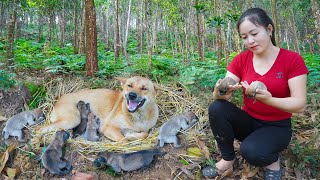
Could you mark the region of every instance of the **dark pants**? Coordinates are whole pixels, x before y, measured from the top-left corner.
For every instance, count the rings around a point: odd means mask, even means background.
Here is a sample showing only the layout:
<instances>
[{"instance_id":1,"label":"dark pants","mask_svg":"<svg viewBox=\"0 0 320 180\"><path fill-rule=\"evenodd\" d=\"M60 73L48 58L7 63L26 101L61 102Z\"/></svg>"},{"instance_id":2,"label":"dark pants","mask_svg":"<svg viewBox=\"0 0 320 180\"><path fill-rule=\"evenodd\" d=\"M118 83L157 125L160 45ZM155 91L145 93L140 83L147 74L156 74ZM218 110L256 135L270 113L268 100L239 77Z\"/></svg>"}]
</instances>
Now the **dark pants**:
<instances>
[{"instance_id":1,"label":"dark pants","mask_svg":"<svg viewBox=\"0 0 320 180\"><path fill-rule=\"evenodd\" d=\"M235 138L242 142L240 148L240 153L246 161L253 165L263 167L272 164L278 160L278 153L286 148L289 144L292 136L291 119L287 119L278 121L265 121L253 118L244 111L233 104L225 100L215 100L209 107L209 119L211 128L216 140L223 159L229 161L235 159L235 154L233 144Z\"/></svg>"}]
</instances>

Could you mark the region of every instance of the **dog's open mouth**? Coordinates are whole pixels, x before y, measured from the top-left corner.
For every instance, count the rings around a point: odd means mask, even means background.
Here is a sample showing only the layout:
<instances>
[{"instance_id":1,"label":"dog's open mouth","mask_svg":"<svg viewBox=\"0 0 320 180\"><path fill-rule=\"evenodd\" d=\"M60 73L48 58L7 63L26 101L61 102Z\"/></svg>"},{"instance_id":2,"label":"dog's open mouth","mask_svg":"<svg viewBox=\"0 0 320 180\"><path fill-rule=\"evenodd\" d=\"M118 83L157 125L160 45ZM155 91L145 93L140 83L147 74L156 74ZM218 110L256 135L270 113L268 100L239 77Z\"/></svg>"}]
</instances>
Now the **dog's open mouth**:
<instances>
[{"instance_id":1,"label":"dog's open mouth","mask_svg":"<svg viewBox=\"0 0 320 180\"><path fill-rule=\"evenodd\" d=\"M128 109L128 111L132 113L134 112L142 106L144 105L142 104L144 104L146 100L145 99L139 100L135 99L137 100L133 100L127 99Z\"/></svg>"}]
</instances>

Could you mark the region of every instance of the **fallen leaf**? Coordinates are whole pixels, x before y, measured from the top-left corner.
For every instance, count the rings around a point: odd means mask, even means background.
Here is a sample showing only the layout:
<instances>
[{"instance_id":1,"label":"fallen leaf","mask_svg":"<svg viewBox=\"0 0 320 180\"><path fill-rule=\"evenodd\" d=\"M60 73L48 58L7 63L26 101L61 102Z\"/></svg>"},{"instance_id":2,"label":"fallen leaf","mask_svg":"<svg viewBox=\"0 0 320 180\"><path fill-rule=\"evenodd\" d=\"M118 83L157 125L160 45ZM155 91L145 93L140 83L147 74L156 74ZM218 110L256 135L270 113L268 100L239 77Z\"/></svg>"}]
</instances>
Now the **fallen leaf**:
<instances>
[{"instance_id":1,"label":"fallen leaf","mask_svg":"<svg viewBox=\"0 0 320 180\"><path fill-rule=\"evenodd\" d=\"M2 116L1 114L0 117L0 121L6 121L7 119L7 118Z\"/></svg>"},{"instance_id":2,"label":"fallen leaf","mask_svg":"<svg viewBox=\"0 0 320 180\"><path fill-rule=\"evenodd\" d=\"M186 151L188 156L189 154L189 156L202 157L203 155L201 149L200 149L197 147L190 147L192 148L188 148Z\"/></svg>"},{"instance_id":3,"label":"fallen leaf","mask_svg":"<svg viewBox=\"0 0 320 180\"><path fill-rule=\"evenodd\" d=\"M10 145L5 152L0 153L0 172L2 172L3 168L4 170L5 165L8 160L9 156L14 149L15 149L16 145L15 143L11 144Z\"/></svg>"},{"instance_id":4,"label":"fallen leaf","mask_svg":"<svg viewBox=\"0 0 320 180\"><path fill-rule=\"evenodd\" d=\"M198 146L201 150L206 159L210 159L210 153L208 148L203 141L201 141L197 136L196 138L196 142Z\"/></svg>"},{"instance_id":5,"label":"fallen leaf","mask_svg":"<svg viewBox=\"0 0 320 180\"><path fill-rule=\"evenodd\" d=\"M7 174L10 179L14 179L17 173L18 173L18 169L14 168L6 168L6 172Z\"/></svg>"}]
</instances>

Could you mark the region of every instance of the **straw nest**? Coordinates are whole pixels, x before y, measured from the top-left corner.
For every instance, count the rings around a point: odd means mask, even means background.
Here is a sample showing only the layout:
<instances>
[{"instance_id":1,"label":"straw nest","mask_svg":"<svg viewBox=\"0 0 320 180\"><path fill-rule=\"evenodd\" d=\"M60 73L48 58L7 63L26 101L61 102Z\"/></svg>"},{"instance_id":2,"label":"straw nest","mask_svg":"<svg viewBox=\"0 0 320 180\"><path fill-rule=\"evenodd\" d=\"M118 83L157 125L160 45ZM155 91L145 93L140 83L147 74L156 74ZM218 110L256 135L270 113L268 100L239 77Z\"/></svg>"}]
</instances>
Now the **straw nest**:
<instances>
[{"instance_id":1,"label":"straw nest","mask_svg":"<svg viewBox=\"0 0 320 180\"><path fill-rule=\"evenodd\" d=\"M156 99L159 109L159 118L155 127L150 130L149 137L141 140L132 141L127 144L121 144L110 140L103 136L96 142L87 141L80 137L68 140L72 150L77 151L85 155L103 151L108 151L129 152L156 147L158 142L157 138L159 131L161 125L175 115L188 111L194 112L199 117L199 122L189 130L182 132L186 138L187 144L195 144L196 138L200 138L205 136L204 130L208 120L207 115L207 104L204 104L204 101L196 97L192 96L190 92L179 83L176 83L171 85L167 85L157 84L160 90L157 95ZM61 95L82 89L95 87L92 82L89 83L82 79L78 78L67 79L57 79L44 83L47 90L46 102L40 106L47 114L47 118L45 122L38 126L43 126L48 124L51 111L55 102ZM34 149L39 149L41 145L45 146L49 144L54 137L55 132L52 132L42 135L41 140L35 133L35 127L32 131L32 145ZM120 84L115 80L106 81L103 86L110 89L116 89L121 90Z\"/></svg>"}]
</instances>

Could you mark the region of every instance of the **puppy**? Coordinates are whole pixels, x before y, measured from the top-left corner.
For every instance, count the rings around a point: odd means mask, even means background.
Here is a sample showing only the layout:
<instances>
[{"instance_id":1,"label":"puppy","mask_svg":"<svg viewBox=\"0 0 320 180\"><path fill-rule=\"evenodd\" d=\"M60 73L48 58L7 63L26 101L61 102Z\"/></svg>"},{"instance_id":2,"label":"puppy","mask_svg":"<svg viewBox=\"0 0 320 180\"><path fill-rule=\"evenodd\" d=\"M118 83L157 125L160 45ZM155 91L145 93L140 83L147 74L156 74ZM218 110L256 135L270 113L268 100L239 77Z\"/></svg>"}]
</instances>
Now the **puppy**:
<instances>
[{"instance_id":1,"label":"puppy","mask_svg":"<svg viewBox=\"0 0 320 180\"><path fill-rule=\"evenodd\" d=\"M56 175L65 175L70 173L72 169L72 165L70 163L63 159L62 147L64 146L66 142L70 135L68 132L64 131L57 131L54 139L49 145L46 149L41 158L42 162L44 166L51 174Z\"/></svg>"},{"instance_id":2,"label":"puppy","mask_svg":"<svg viewBox=\"0 0 320 180\"><path fill-rule=\"evenodd\" d=\"M88 120L85 132L83 135L80 136L89 141L97 141L99 140L98 131L98 130L100 126L100 119L96 117L96 116L91 113L89 113L88 116Z\"/></svg>"},{"instance_id":3,"label":"puppy","mask_svg":"<svg viewBox=\"0 0 320 180\"><path fill-rule=\"evenodd\" d=\"M2 133L4 137L4 139L8 139L10 135L11 136L17 136L19 142L25 142L28 140L23 140L23 134L22 129L28 125L30 125L31 126L41 122L45 119L45 117L42 110L39 108L29 111L25 111L17 114L8 119Z\"/></svg>"},{"instance_id":4,"label":"puppy","mask_svg":"<svg viewBox=\"0 0 320 180\"><path fill-rule=\"evenodd\" d=\"M229 87L229 85L235 85L236 83L236 81L230 77L226 77L222 79L219 84L217 88L218 88L218 95L220 96L225 95Z\"/></svg>"},{"instance_id":5,"label":"puppy","mask_svg":"<svg viewBox=\"0 0 320 180\"><path fill-rule=\"evenodd\" d=\"M195 114L191 112L186 112L188 113L181 114L173 117L168 121L163 124L160 128L160 133L158 137L160 147L164 147L164 143L174 143L174 147L178 148L183 146L179 144L178 143L178 139L177 135L180 130L185 130L189 128L199 121L198 120L198 119L195 115Z\"/></svg>"},{"instance_id":6,"label":"puppy","mask_svg":"<svg viewBox=\"0 0 320 180\"><path fill-rule=\"evenodd\" d=\"M78 136L83 134L85 131L87 126L88 120L88 115L90 112L90 104L88 103L82 102L84 101L79 101L76 106L79 111L80 115L80 124L74 128L73 129L73 136L74 138Z\"/></svg>"},{"instance_id":7,"label":"puppy","mask_svg":"<svg viewBox=\"0 0 320 180\"><path fill-rule=\"evenodd\" d=\"M251 83L249 87L245 90L245 94L246 94L248 98L255 98L256 94L256 89L268 90L267 89L267 88L265 84L263 82L259 81L255 81Z\"/></svg>"},{"instance_id":8,"label":"puppy","mask_svg":"<svg viewBox=\"0 0 320 180\"><path fill-rule=\"evenodd\" d=\"M126 142L129 140L133 140L146 138L150 129L155 126L159 114L157 105L155 101L155 97L157 90L154 84L148 79L140 76L136 76L127 79L123 78L116 78L121 82L123 91L119 91L107 89L88 89L63 95L55 104L50 118L51 124L42 128L38 132L43 133L55 130L64 129L71 129L80 124L80 114L75 105L80 101L89 102L91 111L94 114L101 120L100 132L110 139L116 141Z\"/></svg>"},{"instance_id":9,"label":"puppy","mask_svg":"<svg viewBox=\"0 0 320 180\"><path fill-rule=\"evenodd\" d=\"M106 153L108 152L102 152L98 154L99 158L95 159L94 164L96 167L100 167L104 164L105 164L112 167L114 171L118 172L125 171L132 171L137 170L144 167L148 167L151 163L153 160L155 155L160 155L165 154L156 149L153 149L149 150L143 150L131 153L116 153L112 152Z\"/></svg>"}]
</instances>

